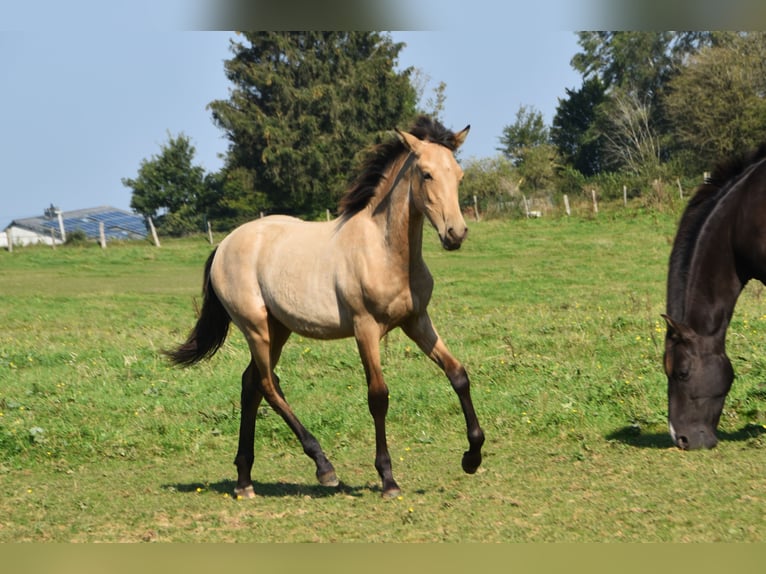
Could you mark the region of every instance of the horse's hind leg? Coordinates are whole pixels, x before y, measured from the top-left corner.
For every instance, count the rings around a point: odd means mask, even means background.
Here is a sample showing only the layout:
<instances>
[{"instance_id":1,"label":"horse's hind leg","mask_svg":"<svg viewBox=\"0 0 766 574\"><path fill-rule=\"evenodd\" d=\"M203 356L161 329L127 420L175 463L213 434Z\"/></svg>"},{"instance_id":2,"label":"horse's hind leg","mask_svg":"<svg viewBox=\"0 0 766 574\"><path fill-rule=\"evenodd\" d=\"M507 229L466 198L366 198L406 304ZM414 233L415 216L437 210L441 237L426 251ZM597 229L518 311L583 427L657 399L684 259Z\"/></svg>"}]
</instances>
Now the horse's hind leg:
<instances>
[{"instance_id":1,"label":"horse's hind leg","mask_svg":"<svg viewBox=\"0 0 766 574\"><path fill-rule=\"evenodd\" d=\"M428 356L444 371L459 399L466 422L469 450L464 453L462 461L462 467L465 472L470 474L475 473L482 461L481 449L485 439L484 434L479 424L470 395L470 382L466 371L462 364L450 353L443 341L437 333L428 315L424 313L413 318L401 327L405 332L421 349Z\"/></svg>"},{"instance_id":2,"label":"horse's hind leg","mask_svg":"<svg viewBox=\"0 0 766 574\"><path fill-rule=\"evenodd\" d=\"M234 464L236 465L238 477L234 493L237 498L253 498L255 494L251 477L251 472L254 460L254 437L256 416L258 408L263 398L263 394L260 389L259 374L255 364L251 361L242 376L241 405L241 416L238 449Z\"/></svg>"},{"instance_id":3,"label":"horse's hind leg","mask_svg":"<svg viewBox=\"0 0 766 574\"><path fill-rule=\"evenodd\" d=\"M254 461L254 437L257 412L263 398L263 394L261 390L260 375L252 360L242 375L241 406L241 415L238 448L234 463L237 469L237 481L234 492L236 498L253 498L255 494L252 482L251 474ZM283 396L279 384L278 376L273 375L278 393Z\"/></svg>"},{"instance_id":4,"label":"horse's hind leg","mask_svg":"<svg viewBox=\"0 0 766 574\"><path fill-rule=\"evenodd\" d=\"M260 325L267 324L268 329L254 328L245 330L246 335L253 359L260 375L260 389L264 397L273 410L279 414L300 441L304 451L315 463L317 480L324 486L337 486L339 482L336 476L334 468L325 455L318 441L302 424L295 415L283 395L277 379L273 372L273 368L289 333L285 327L266 316ZM262 314L267 316L267 311L263 307ZM273 339L274 345L270 344Z\"/></svg>"}]
</instances>

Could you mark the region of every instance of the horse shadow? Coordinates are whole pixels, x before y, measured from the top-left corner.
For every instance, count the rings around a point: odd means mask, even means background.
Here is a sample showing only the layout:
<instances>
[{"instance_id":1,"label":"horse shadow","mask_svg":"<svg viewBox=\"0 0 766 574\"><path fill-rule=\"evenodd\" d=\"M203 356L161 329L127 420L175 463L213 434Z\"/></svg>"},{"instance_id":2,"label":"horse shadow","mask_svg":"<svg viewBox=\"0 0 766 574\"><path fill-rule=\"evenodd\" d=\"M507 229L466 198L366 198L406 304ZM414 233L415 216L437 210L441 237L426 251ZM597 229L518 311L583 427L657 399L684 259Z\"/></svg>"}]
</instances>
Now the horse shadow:
<instances>
[{"instance_id":1,"label":"horse shadow","mask_svg":"<svg viewBox=\"0 0 766 574\"><path fill-rule=\"evenodd\" d=\"M664 449L671 448L675 446L670 437L669 433L665 432L648 433L642 432L640 428L635 425L630 425L616 430L606 436L606 440L611 440L639 448L647 448ZM716 433L720 441L745 441L756 438L766 434L766 428L762 425L748 423L740 429L730 432L718 430Z\"/></svg>"},{"instance_id":2,"label":"horse shadow","mask_svg":"<svg viewBox=\"0 0 766 574\"><path fill-rule=\"evenodd\" d=\"M363 492L374 491L375 487L348 485L342 482L337 487L329 487L320 485L302 484L283 482L262 482L254 481L253 485L257 497L300 497L307 496L313 498L327 498L339 495L358 497L363 496ZM161 489L182 493L197 493L208 492L235 497L233 493L236 485L235 480L221 480L213 483L203 482L191 482L185 483L163 484Z\"/></svg>"}]
</instances>

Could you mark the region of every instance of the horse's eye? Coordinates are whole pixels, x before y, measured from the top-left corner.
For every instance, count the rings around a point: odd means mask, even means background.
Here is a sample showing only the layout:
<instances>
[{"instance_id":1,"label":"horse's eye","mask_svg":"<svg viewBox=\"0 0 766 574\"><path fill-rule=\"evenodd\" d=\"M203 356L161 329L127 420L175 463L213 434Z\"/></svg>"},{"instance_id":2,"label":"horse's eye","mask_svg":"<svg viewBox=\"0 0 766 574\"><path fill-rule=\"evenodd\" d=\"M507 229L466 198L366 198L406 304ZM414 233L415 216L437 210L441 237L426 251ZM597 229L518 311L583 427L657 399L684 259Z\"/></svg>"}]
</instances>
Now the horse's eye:
<instances>
[{"instance_id":1,"label":"horse's eye","mask_svg":"<svg viewBox=\"0 0 766 574\"><path fill-rule=\"evenodd\" d=\"M687 369L682 369L684 370L680 370L675 373L676 378L681 381L685 381L689 379L689 370Z\"/></svg>"},{"instance_id":2,"label":"horse's eye","mask_svg":"<svg viewBox=\"0 0 766 574\"><path fill-rule=\"evenodd\" d=\"M431 180L433 179L432 175L428 172L424 172L423 175L424 180Z\"/></svg>"}]
</instances>

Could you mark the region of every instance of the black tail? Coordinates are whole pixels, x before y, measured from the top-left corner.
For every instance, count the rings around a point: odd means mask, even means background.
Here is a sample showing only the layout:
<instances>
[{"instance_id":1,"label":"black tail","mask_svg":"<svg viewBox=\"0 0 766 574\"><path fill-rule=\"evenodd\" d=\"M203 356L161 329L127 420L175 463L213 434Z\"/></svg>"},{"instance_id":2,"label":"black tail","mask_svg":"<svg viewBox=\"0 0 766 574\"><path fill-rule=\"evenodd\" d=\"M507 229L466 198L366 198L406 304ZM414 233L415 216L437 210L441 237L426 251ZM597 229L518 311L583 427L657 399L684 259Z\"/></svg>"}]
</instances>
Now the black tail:
<instances>
[{"instance_id":1,"label":"black tail","mask_svg":"<svg viewBox=\"0 0 766 574\"><path fill-rule=\"evenodd\" d=\"M175 365L190 366L204 359L210 358L223 344L226 338L231 319L213 289L210 280L210 269L216 252L215 248L207 260L204 271L203 290L203 304L196 323L185 342L175 349L163 351Z\"/></svg>"}]
</instances>

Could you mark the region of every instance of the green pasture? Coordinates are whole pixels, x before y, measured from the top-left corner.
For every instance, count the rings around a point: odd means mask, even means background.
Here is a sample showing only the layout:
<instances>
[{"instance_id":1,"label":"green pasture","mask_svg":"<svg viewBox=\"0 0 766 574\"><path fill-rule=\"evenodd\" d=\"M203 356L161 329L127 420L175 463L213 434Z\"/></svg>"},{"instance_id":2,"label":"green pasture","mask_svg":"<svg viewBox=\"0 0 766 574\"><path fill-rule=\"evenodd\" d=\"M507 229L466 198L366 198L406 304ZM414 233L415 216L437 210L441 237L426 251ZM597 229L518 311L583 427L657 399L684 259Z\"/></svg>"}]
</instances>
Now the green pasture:
<instances>
[{"instance_id":1,"label":"green pasture","mask_svg":"<svg viewBox=\"0 0 766 574\"><path fill-rule=\"evenodd\" d=\"M661 367L666 266L678 214L632 208L571 217L471 222L469 238L459 252L443 252L432 229L426 229L425 257L437 282L430 311L438 330L469 371L475 405L487 438L484 463L476 475L464 475L459 462L467 444L460 406L446 379L399 330L384 339L382 355L391 396L388 429L395 476L403 491L400 499L382 500L374 460L374 430L367 406L363 371L353 340L321 342L293 336L278 368L285 393L299 417L321 442L343 484L337 489L318 486L313 466L285 425L266 405L261 409L256 431L255 501L232 499L239 414L239 376L247 361L246 346L236 330L213 360L185 370L170 367L159 352L183 339L192 325L209 245L204 237L149 243L27 248L0 252L0 542L225 541L292 542L390 541L511 542L574 541L766 541L766 305L761 284L748 286L740 299L728 336L728 348L737 376L722 417L719 447L711 451L683 452L672 447L666 427L666 382Z\"/></svg>"}]
</instances>

